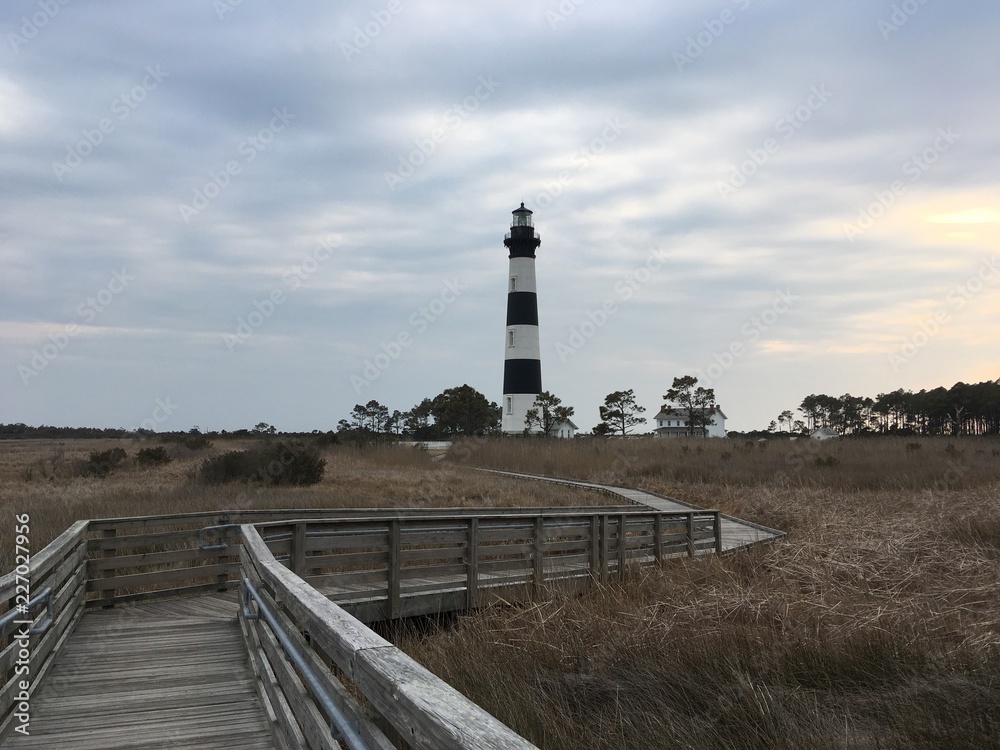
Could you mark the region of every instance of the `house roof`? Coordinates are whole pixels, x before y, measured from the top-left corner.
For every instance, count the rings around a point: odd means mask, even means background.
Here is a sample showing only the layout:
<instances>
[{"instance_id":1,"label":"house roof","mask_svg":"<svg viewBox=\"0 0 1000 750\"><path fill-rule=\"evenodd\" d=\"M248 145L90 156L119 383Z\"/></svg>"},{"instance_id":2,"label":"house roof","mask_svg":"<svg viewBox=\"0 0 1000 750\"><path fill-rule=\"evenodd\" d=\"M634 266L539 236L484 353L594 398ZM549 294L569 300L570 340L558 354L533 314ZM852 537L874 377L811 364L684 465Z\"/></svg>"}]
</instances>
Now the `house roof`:
<instances>
[{"instance_id":1,"label":"house roof","mask_svg":"<svg viewBox=\"0 0 1000 750\"><path fill-rule=\"evenodd\" d=\"M577 425L570 419L554 422L553 429L558 429L562 425L567 425L575 430L579 429Z\"/></svg>"},{"instance_id":2,"label":"house roof","mask_svg":"<svg viewBox=\"0 0 1000 750\"><path fill-rule=\"evenodd\" d=\"M654 418L655 419L677 418L678 417L686 419L689 415L689 410L673 407L665 404ZM720 415L723 420L728 418L717 404L713 413Z\"/></svg>"}]
</instances>

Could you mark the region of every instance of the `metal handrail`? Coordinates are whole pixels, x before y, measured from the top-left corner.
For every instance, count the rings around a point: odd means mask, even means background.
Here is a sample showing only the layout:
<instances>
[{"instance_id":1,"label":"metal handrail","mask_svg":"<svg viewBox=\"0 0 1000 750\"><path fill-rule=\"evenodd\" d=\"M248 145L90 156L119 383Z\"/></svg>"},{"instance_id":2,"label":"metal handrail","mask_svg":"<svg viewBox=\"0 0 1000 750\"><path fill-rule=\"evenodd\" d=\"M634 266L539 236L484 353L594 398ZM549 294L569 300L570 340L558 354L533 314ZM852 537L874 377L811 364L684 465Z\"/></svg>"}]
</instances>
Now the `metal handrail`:
<instances>
[{"instance_id":1,"label":"metal handrail","mask_svg":"<svg viewBox=\"0 0 1000 750\"><path fill-rule=\"evenodd\" d=\"M289 637L250 580L244 576L243 581L242 612L245 620L259 620L262 616L282 646L288 659L294 664L330 723L330 728L336 739L345 743L349 750L372 750L360 734L358 726L350 720L333 698L302 653L298 645ZM250 610L250 597L257 603L258 612L254 613Z\"/></svg>"},{"instance_id":2,"label":"metal handrail","mask_svg":"<svg viewBox=\"0 0 1000 750\"><path fill-rule=\"evenodd\" d=\"M29 635L42 635L49 629L54 619L54 607L53 592L51 587L46 587L42 592L27 602L24 606L24 611L14 608L0 619L0 635L4 632L9 625L22 618L29 616L31 612L38 608L40 604L45 604L47 616L43 622L27 631Z\"/></svg>"},{"instance_id":3,"label":"metal handrail","mask_svg":"<svg viewBox=\"0 0 1000 750\"><path fill-rule=\"evenodd\" d=\"M203 527L199 532L198 542L200 551L224 550L229 548L229 544L224 540L228 535L228 531L234 528L239 529L240 524L224 524L220 525ZM206 532L210 531L222 531L227 532L221 543L214 545L208 545L204 544Z\"/></svg>"}]
</instances>

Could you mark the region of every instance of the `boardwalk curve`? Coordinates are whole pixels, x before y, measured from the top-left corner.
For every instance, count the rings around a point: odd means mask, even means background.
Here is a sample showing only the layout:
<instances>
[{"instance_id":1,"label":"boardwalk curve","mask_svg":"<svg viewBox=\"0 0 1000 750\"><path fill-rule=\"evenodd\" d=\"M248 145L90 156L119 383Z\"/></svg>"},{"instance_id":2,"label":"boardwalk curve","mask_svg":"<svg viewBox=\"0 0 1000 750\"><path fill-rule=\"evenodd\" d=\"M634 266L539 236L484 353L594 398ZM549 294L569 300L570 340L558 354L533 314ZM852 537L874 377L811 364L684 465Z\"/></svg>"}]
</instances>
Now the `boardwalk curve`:
<instances>
[{"instance_id":1,"label":"boardwalk curve","mask_svg":"<svg viewBox=\"0 0 1000 750\"><path fill-rule=\"evenodd\" d=\"M21 613L20 571L0 577L0 745L15 748L300 748L387 750L405 745L418 750L529 750L534 747L369 629L366 622L536 598L556 589L582 591L595 582L623 575L630 565L661 565L668 557L720 553L781 538L782 533L639 490L506 472L518 478L558 482L607 494L616 504L573 508L257 510L79 521L30 560L31 598ZM22 716L30 719L30 736L21 735ZM30 664L26 682L19 665Z\"/></svg>"}]
</instances>

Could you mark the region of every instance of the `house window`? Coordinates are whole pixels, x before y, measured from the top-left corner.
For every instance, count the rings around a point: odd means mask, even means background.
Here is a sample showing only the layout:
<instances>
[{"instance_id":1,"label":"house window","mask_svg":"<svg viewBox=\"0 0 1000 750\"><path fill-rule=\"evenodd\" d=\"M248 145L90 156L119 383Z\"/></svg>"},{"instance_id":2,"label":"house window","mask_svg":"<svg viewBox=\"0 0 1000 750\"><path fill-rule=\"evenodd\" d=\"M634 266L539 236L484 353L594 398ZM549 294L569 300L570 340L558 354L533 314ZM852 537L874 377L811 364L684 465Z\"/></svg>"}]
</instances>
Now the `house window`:
<instances>
[{"instance_id":1,"label":"house window","mask_svg":"<svg viewBox=\"0 0 1000 750\"><path fill-rule=\"evenodd\" d=\"M508 330L508 347L512 349L515 345L515 332L512 330Z\"/></svg>"},{"instance_id":2,"label":"house window","mask_svg":"<svg viewBox=\"0 0 1000 750\"><path fill-rule=\"evenodd\" d=\"M506 411L508 415L511 415L513 410L512 409L512 399L511 397L507 397L506 402Z\"/></svg>"},{"instance_id":3,"label":"house window","mask_svg":"<svg viewBox=\"0 0 1000 750\"><path fill-rule=\"evenodd\" d=\"M516 276L512 276L510 279L510 292L515 292L517 291L516 284Z\"/></svg>"}]
</instances>

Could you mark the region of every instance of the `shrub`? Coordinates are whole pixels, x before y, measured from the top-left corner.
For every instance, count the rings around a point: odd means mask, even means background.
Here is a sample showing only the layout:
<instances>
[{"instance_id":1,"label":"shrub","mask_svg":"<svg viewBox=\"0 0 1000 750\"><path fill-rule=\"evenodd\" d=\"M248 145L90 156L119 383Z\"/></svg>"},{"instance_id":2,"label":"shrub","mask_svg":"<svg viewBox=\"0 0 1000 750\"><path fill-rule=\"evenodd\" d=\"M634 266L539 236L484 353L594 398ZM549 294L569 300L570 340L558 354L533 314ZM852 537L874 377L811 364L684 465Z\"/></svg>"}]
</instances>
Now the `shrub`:
<instances>
[{"instance_id":1,"label":"shrub","mask_svg":"<svg viewBox=\"0 0 1000 750\"><path fill-rule=\"evenodd\" d=\"M321 481L325 467L325 460L321 458L315 449L309 448L300 443L286 443L279 441L265 446L257 452L257 463L259 478L266 483L274 485L311 485Z\"/></svg>"},{"instance_id":2,"label":"shrub","mask_svg":"<svg viewBox=\"0 0 1000 750\"><path fill-rule=\"evenodd\" d=\"M127 453L123 448L117 447L103 451L94 451L89 454L89 459L84 468L84 472L89 476L105 477L112 471L121 465L127 459Z\"/></svg>"},{"instance_id":3,"label":"shrub","mask_svg":"<svg viewBox=\"0 0 1000 750\"><path fill-rule=\"evenodd\" d=\"M163 445L151 448L144 448L139 450L136 456L137 463L141 466L147 466L163 464L167 464L172 460Z\"/></svg>"},{"instance_id":4,"label":"shrub","mask_svg":"<svg viewBox=\"0 0 1000 750\"><path fill-rule=\"evenodd\" d=\"M192 451L206 450L214 444L209 439L202 435L190 435L183 440L182 443L185 447Z\"/></svg>"},{"instance_id":5,"label":"shrub","mask_svg":"<svg viewBox=\"0 0 1000 750\"><path fill-rule=\"evenodd\" d=\"M270 485L297 485L302 486L314 484L321 480L325 469L325 462L315 450L298 443L286 443L277 441L249 451L230 451L205 460L201 466L199 474L202 481L214 484L239 481L264 483Z\"/></svg>"},{"instance_id":6,"label":"shrub","mask_svg":"<svg viewBox=\"0 0 1000 750\"><path fill-rule=\"evenodd\" d=\"M202 463L199 472L199 477L203 482L211 484L219 484L238 481L248 481L253 478L255 472L250 453L246 451L228 451L219 455L205 459Z\"/></svg>"}]
</instances>

